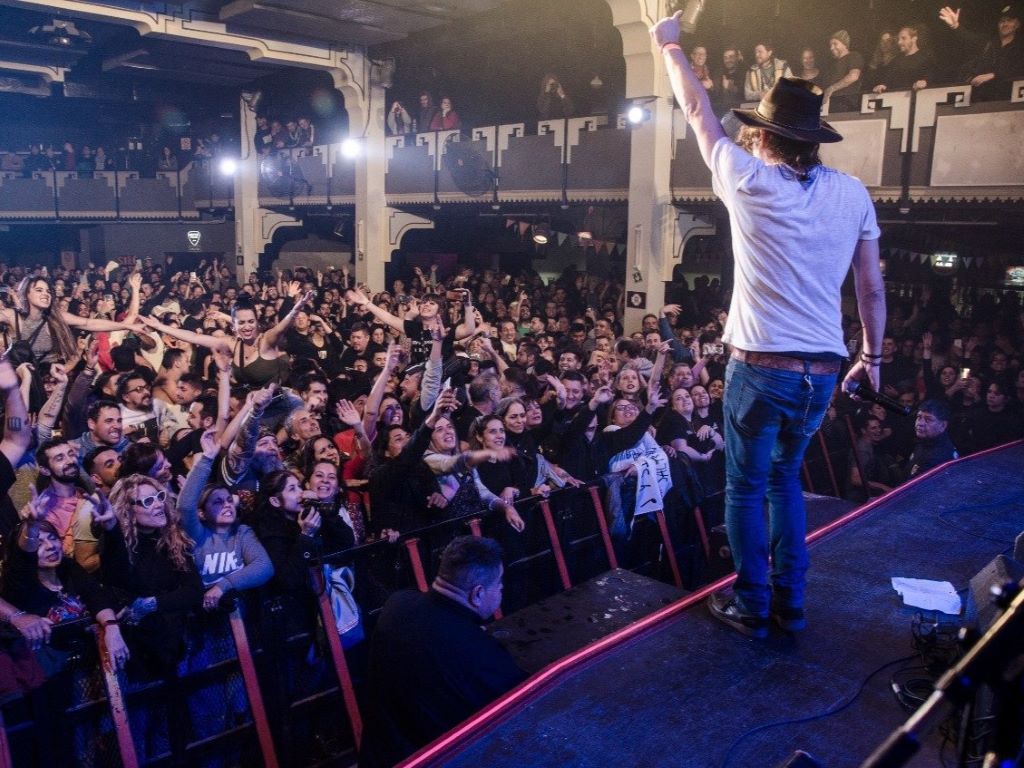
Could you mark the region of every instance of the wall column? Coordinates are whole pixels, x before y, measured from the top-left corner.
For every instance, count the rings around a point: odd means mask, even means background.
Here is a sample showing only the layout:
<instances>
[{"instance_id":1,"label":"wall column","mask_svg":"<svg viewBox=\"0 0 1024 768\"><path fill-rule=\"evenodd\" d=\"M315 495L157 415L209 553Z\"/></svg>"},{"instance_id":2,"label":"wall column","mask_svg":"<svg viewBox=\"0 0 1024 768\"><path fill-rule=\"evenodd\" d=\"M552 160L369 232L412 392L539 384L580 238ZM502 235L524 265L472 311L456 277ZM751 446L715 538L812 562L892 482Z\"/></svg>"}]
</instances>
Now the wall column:
<instances>
[{"instance_id":1,"label":"wall column","mask_svg":"<svg viewBox=\"0 0 1024 768\"><path fill-rule=\"evenodd\" d=\"M278 227L285 226L301 226L301 222L293 217L271 211L260 207L258 195L259 159L252 146L242 147L234 182L235 244L235 273L239 284L244 284L251 272L258 271L260 255ZM255 113L244 100L239 98L240 136L253 136L255 132ZM219 169L214 168L212 173L219 173Z\"/></svg>"},{"instance_id":2,"label":"wall column","mask_svg":"<svg viewBox=\"0 0 1024 768\"><path fill-rule=\"evenodd\" d=\"M630 157L630 181L628 203L628 238L625 281L627 293L624 327L627 334L640 328L643 315L651 313L657 314L664 303L666 266L672 259L676 212L673 207L670 180L673 143L673 98L662 61L651 43L648 30L666 12L666 0L607 0L613 14L613 23L622 35L626 72L627 108L634 104L648 111L651 117L632 129Z\"/></svg>"}]
</instances>

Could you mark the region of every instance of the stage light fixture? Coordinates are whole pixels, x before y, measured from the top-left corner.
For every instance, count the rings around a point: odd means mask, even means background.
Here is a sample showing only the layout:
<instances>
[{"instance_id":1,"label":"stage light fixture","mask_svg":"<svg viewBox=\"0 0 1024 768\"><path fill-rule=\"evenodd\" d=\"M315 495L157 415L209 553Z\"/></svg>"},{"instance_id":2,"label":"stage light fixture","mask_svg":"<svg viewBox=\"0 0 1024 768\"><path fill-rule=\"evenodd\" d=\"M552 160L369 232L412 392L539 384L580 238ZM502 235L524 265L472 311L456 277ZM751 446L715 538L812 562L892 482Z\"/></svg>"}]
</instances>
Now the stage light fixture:
<instances>
[{"instance_id":1,"label":"stage light fixture","mask_svg":"<svg viewBox=\"0 0 1024 768\"><path fill-rule=\"evenodd\" d=\"M634 105L627 111L627 118L631 125L639 125L651 118L651 114L650 111L640 106Z\"/></svg>"},{"instance_id":2,"label":"stage light fixture","mask_svg":"<svg viewBox=\"0 0 1024 768\"><path fill-rule=\"evenodd\" d=\"M341 151L343 156L348 159L355 159L362 153L362 149L358 140L351 138L347 138L342 142Z\"/></svg>"},{"instance_id":3,"label":"stage light fixture","mask_svg":"<svg viewBox=\"0 0 1024 768\"><path fill-rule=\"evenodd\" d=\"M549 242L551 235L551 229L549 224L542 222L534 226L533 235L533 241L537 244L543 245Z\"/></svg>"},{"instance_id":4,"label":"stage light fixture","mask_svg":"<svg viewBox=\"0 0 1024 768\"><path fill-rule=\"evenodd\" d=\"M231 158L223 158L219 164L219 169L222 174L228 176L232 176L236 173L238 168L237 161Z\"/></svg>"}]
</instances>

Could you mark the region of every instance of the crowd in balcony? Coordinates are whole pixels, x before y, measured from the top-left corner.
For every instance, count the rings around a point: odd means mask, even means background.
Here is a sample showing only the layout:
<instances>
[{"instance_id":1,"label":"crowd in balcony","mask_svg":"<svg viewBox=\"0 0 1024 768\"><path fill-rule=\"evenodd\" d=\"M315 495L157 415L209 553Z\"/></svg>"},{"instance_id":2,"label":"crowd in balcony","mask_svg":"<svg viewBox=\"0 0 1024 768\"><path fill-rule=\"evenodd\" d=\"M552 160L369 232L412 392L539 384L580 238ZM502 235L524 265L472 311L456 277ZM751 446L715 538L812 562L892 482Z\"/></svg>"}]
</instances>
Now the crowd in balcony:
<instances>
[{"instance_id":1,"label":"crowd in balcony","mask_svg":"<svg viewBox=\"0 0 1024 768\"><path fill-rule=\"evenodd\" d=\"M193 272L146 261L111 271L0 267L8 304L0 314L11 349L0 362L7 425L0 446L0 484L9 491L21 466L37 477L37 492L17 508L6 493L0 503L0 529L6 549L0 615L16 632L5 648L14 665L1 683L8 694L57 674L66 659L48 643L61 626L90 615L102 627L111 661L137 675L172 679L186 651L187 616L217 613L246 591L274 604L276 620L297 629L314 627L315 605L307 568L317 556L376 541L384 548L429 525L475 513L489 520L489 532L515 553L527 527L541 525L523 503L575 486L602 485L613 543L628 567L657 511L676 521L719 496L724 485L723 398L729 349L721 342L729 301L727 286L705 278L670 285L671 303L644 317L640 331L623 334L624 283L570 271L547 284L533 271L513 276L492 270L416 268L379 293L357 284L349 268L252 275L239 284L225 263L201 263ZM948 292L927 289L892 298L882 364L883 392L909 407L911 416L896 416L837 393L823 429L833 444L851 422L856 436L839 461L839 492L858 500L879 494L945 460L1024 437L1024 311L1017 293L960 297L973 311L961 318ZM854 359L861 339L859 322L849 317L846 336ZM382 575L357 571L357 580L392 589Z\"/></svg>"}]
</instances>

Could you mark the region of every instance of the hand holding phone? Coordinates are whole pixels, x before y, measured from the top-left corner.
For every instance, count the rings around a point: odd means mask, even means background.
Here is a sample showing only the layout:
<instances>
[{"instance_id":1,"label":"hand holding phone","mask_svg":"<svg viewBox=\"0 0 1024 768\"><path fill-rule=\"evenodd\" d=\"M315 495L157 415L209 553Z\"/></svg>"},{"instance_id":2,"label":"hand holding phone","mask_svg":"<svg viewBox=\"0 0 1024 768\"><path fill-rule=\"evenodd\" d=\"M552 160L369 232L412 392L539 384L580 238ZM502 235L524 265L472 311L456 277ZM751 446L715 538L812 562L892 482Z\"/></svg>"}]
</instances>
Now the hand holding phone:
<instances>
[{"instance_id":1,"label":"hand holding phone","mask_svg":"<svg viewBox=\"0 0 1024 768\"><path fill-rule=\"evenodd\" d=\"M308 536L314 536L320 528L321 522L321 518L318 510L314 507L306 507L301 510L298 516L298 520L302 534Z\"/></svg>"}]
</instances>

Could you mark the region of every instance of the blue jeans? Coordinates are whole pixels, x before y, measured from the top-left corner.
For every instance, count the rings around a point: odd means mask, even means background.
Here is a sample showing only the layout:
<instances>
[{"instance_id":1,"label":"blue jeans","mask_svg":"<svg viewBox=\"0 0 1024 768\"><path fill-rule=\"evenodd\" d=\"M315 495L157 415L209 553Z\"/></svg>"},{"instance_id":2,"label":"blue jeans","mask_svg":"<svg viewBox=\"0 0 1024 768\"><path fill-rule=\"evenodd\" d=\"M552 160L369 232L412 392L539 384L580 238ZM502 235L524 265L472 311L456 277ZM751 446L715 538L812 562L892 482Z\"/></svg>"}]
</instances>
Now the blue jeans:
<instances>
[{"instance_id":1,"label":"blue jeans","mask_svg":"<svg viewBox=\"0 0 1024 768\"><path fill-rule=\"evenodd\" d=\"M769 552L772 558L771 582L781 606L802 608L808 559L806 548L806 516L799 475L802 459L811 438L821 425L836 382L836 374L809 374L751 365L734 359L730 361L726 370L724 404L726 475L726 526L737 575L735 590L741 611L760 618L769 614L771 594L769 587ZM769 504L767 530L763 505L766 496Z\"/></svg>"}]
</instances>

